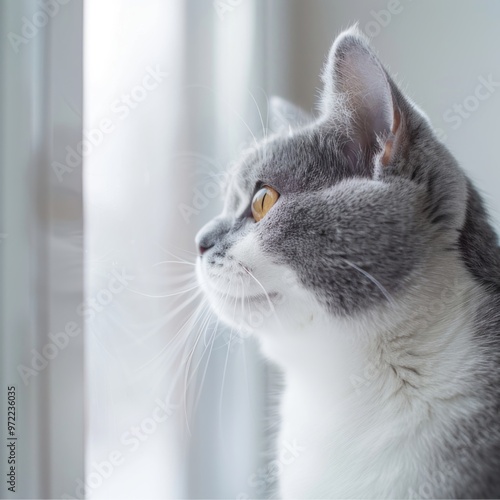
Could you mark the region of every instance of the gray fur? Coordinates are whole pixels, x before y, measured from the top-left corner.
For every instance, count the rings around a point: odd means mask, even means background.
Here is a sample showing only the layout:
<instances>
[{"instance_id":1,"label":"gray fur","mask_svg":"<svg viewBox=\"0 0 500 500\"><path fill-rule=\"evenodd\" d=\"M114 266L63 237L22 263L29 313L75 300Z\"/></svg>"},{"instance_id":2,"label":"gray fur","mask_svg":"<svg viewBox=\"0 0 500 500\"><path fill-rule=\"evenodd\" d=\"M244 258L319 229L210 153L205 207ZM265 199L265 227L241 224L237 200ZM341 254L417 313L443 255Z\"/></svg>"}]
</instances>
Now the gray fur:
<instances>
[{"instance_id":1,"label":"gray fur","mask_svg":"<svg viewBox=\"0 0 500 500\"><path fill-rule=\"evenodd\" d=\"M361 34L352 31L334 44L323 73L324 89L321 101L321 116L307 124L301 112L299 126L292 133L272 136L244 156L234 178L245 198L232 191L227 200L228 215L221 217L200 233L197 243L210 249L204 258L216 265L232 245L249 232L254 231L263 249L278 264L285 264L297 273L303 287L312 292L332 315L346 318L384 303L410 287L429 261L440 255L454 255L462 259L471 275L486 293L481 308L476 311L476 339L484 348L484 356L475 384L479 410L468 418L450 422L445 449L441 450L442 462L434 464L438 469L447 466L459 471L460 483L444 483L437 493L444 497L500 498L500 252L497 241L478 193L448 150L436 137L428 121L398 89ZM249 206L256 187L264 184L272 186L281 194L278 202L262 221L256 225L249 215ZM380 154L387 141L393 142L389 164L380 167ZM376 278L381 287L362 273L353 271L353 264ZM400 113L399 128L394 132L394 113ZM236 214L232 211L243 204L248 206Z\"/></svg>"}]
</instances>

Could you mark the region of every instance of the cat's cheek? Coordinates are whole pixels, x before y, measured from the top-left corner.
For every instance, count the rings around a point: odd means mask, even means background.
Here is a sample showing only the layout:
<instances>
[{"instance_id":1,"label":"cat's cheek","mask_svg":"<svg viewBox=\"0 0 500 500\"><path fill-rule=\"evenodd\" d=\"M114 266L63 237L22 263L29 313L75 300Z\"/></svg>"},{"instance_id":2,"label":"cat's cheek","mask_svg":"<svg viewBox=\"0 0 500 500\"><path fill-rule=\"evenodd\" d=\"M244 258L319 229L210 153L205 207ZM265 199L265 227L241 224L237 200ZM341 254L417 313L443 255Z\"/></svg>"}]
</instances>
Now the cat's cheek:
<instances>
[{"instance_id":1,"label":"cat's cheek","mask_svg":"<svg viewBox=\"0 0 500 500\"><path fill-rule=\"evenodd\" d=\"M255 279L251 279L249 285L249 289L245 291L252 294L260 293L264 290L268 293L277 294L277 298L273 298L274 305L278 306L287 301L290 297L295 295L301 291L300 282L296 272L286 265L279 263L280 259L277 252L273 253L269 246L263 244L263 240L260 234L256 231L248 234L232 247L230 251L230 257L239 262L252 274Z\"/></svg>"},{"instance_id":2,"label":"cat's cheek","mask_svg":"<svg viewBox=\"0 0 500 500\"><path fill-rule=\"evenodd\" d=\"M266 259L259 247L259 242L254 230L248 233L236 243L232 247L229 252L229 257L240 263L252 272Z\"/></svg>"}]
</instances>

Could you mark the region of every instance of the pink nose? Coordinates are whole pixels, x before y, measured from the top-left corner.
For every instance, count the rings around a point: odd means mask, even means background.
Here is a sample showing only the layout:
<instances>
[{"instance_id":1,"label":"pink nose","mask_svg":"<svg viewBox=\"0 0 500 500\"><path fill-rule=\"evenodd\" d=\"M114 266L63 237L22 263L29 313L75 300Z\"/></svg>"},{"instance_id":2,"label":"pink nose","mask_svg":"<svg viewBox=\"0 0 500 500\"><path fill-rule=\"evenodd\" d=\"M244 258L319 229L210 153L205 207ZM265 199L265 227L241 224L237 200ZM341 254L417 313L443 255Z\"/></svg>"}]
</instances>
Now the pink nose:
<instances>
[{"instance_id":1,"label":"pink nose","mask_svg":"<svg viewBox=\"0 0 500 500\"><path fill-rule=\"evenodd\" d=\"M210 248L212 247L207 247L200 245L199 246L199 252L200 256L204 254L209 248Z\"/></svg>"}]
</instances>

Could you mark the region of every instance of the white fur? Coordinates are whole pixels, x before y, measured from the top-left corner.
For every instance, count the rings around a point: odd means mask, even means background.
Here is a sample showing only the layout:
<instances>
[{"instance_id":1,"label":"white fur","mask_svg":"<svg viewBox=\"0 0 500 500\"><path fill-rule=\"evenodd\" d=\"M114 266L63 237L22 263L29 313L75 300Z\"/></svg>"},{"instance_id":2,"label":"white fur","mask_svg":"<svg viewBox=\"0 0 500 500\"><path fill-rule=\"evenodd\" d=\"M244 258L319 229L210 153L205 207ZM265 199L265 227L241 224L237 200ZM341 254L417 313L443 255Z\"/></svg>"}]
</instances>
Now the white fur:
<instances>
[{"instance_id":1,"label":"white fur","mask_svg":"<svg viewBox=\"0 0 500 500\"><path fill-rule=\"evenodd\" d=\"M475 403L462 397L472 367L478 360L471 337L470 308L474 307L475 286L458 264L448 263L447 270L458 276L451 297L444 299L444 309L433 316L431 310L427 316L425 330L420 331L422 319L415 319L402 330L392 331L412 307L420 307L443 302L440 289L421 289L419 301L409 297L397 315L371 313L362 318L341 321L330 318L318 308L307 325L299 317L311 317L311 303L299 300L288 312L294 311L294 318L289 317L289 323L297 322L288 332L265 332L260 336L263 352L285 370L286 387L281 406L282 427L278 443L278 451L285 443L295 441L305 450L283 471L280 482L281 498L407 498L416 494L423 485L437 497L440 492L440 477L433 475L433 470L439 463L439 457L433 455L453 415L468 411ZM387 338L399 337L404 348L391 352ZM403 366L417 369L421 375L417 376ZM403 386L402 377L417 387ZM399 371L398 377L393 370L391 364Z\"/></svg>"},{"instance_id":2,"label":"white fur","mask_svg":"<svg viewBox=\"0 0 500 500\"><path fill-rule=\"evenodd\" d=\"M243 312L247 315L258 310L265 319L256 324L246 320L260 341L263 353L284 371L286 388L280 406L281 428L277 444L277 452L290 443L296 443L301 450L295 459L283 467L280 478L280 494L282 498L407 498L417 494L422 485L435 496L439 496L442 485L434 474L441 460L435 451L448 430L447 423L474 408L475 400L463 397L464 391L471 383L471 370L481 361L477 343L472 342L472 313L482 295L459 260L448 255L434 258L432 268L422 270L411 282L415 284L394 303L356 318L337 319L328 314L312 295L301 287L292 271L268 261L250 234L233 246L223 268L211 268L199 261L198 273L212 283L226 279L220 289L239 295L242 290L229 286L235 276L245 280L245 295L279 292L281 300L275 300L272 312L265 304L247 305ZM221 297L208 292L219 315L234 325L235 308L233 304L221 305ZM246 275L247 268L260 283Z\"/></svg>"}]
</instances>

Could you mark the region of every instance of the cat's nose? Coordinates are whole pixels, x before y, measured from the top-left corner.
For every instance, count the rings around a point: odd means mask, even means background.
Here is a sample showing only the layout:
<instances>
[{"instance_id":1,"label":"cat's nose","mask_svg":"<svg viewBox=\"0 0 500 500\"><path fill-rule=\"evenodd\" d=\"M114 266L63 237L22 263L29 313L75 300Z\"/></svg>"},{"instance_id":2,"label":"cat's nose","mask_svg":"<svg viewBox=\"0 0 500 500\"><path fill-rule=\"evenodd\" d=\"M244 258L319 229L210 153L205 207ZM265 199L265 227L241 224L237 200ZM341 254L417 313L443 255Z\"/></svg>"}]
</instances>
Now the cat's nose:
<instances>
[{"instance_id":1,"label":"cat's nose","mask_svg":"<svg viewBox=\"0 0 500 500\"><path fill-rule=\"evenodd\" d=\"M202 255L214 245L208 246L198 245L198 248L200 256Z\"/></svg>"},{"instance_id":2,"label":"cat's nose","mask_svg":"<svg viewBox=\"0 0 500 500\"><path fill-rule=\"evenodd\" d=\"M208 250L214 246L215 242L213 235L213 224L209 223L199 231L195 238L195 243L198 248L199 254L201 256Z\"/></svg>"},{"instance_id":3,"label":"cat's nose","mask_svg":"<svg viewBox=\"0 0 500 500\"><path fill-rule=\"evenodd\" d=\"M213 242L209 240L208 236L206 233L202 234L199 233L195 238L195 242L198 248L198 251L200 256L202 255L208 250L214 246Z\"/></svg>"},{"instance_id":4,"label":"cat's nose","mask_svg":"<svg viewBox=\"0 0 500 500\"><path fill-rule=\"evenodd\" d=\"M195 238L195 242L198 248L200 256L216 245L216 243L222 240L228 231L231 223L228 219L221 217L217 217L205 225L198 233Z\"/></svg>"}]
</instances>

